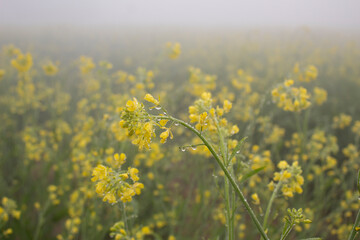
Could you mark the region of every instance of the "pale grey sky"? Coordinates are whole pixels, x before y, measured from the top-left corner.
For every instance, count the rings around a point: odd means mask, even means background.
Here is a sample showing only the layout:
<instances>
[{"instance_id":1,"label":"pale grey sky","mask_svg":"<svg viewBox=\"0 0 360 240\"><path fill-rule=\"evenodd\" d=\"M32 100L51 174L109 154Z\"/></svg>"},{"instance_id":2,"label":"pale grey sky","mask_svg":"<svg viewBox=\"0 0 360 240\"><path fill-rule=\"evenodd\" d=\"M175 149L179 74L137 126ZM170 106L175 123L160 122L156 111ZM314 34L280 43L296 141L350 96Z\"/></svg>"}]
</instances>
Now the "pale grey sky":
<instances>
[{"instance_id":1,"label":"pale grey sky","mask_svg":"<svg viewBox=\"0 0 360 240\"><path fill-rule=\"evenodd\" d=\"M0 25L14 24L19 25L50 25L55 24L80 25L117 24L126 25L130 24L141 25L186 25L229 26L297 26L301 25L335 27L360 29L360 0L251 0L247 1L239 0L141 0L0 0Z\"/></svg>"}]
</instances>

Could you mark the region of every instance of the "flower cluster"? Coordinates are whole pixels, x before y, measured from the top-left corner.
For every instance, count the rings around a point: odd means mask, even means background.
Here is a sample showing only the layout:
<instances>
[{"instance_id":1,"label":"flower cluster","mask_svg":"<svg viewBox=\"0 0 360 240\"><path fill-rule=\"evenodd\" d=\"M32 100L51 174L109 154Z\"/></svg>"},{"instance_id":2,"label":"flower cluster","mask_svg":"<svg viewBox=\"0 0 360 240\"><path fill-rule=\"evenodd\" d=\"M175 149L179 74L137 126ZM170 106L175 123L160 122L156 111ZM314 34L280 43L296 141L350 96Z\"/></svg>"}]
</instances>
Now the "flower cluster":
<instances>
[{"instance_id":1,"label":"flower cluster","mask_svg":"<svg viewBox=\"0 0 360 240\"><path fill-rule=\"evenodd\" d=\"M240 68L237 72L237 76L232 78L231 82L233 87L234 87L239 90L243 90L246 94L248 94L252 91L251 84L253 82L254 78L250 75L247 73L246 73L241 69Z\"/></svg>"},{"instance_id":2,"label":"flower cluster","mask_svg":"<svg viewBox=\"0 0 360 240\"><path fill-rule=\"evenodd\" d=\"M156 136L155 131L154 124L155 126L155 121L151 119L145 109L143 104L139 103L137 99L133 97L133 100L127 100L126 107L122 109L121 118L122 119L119 123L121 127L127 129L127 135L133 138L132 143L139 146L139 149L150 149L151 139Z\"/></svg>"},{"instance_id":3,"label":"flower cluster","mask_svg":"<svg viewBox=\"0 0 360 240\"><path fill-rule=\"evenodd\" d=\"M271 123L271 121L270 117L264 116L266 117L258 117L256 121L260 125L258 131L264 134L264 139L265 143L270 144L275 144L281 141L283 137L285 134L285 130L284 128L280 128L278 125Z\"/></svg>"},{"instance_id":4,"label":"flower cluster","mask_svg":"<svg viewBox=\"0 0 360 240\"><path fill-rule=\"evenodd\" d=\"M2 204L2 206L0 206L0 225L1 229L9 220L10 215L11 216L16 219L20 219L21 212L18 210L17 209L17 204L13 200L6 197L3 197L1 202ZM12 234L13 232L12 228L6 228L2 233L2 235L6 237ZM1 238L1 233L0 236Z\"/></svg>"},{"instance_id":5,"label":"flower cluster","mask_svg":"<svg viewBox=\"0 0 360 240\"><path fill-rule=\"evenodd\" d=\"M139 240L146 239L153 234L151 227L147 226L140 227L138 226L134 227L134 235L133 233L132 235L130 231L126 231L126 229L125 225L123 221L119 221L114 224L110 229L110 237L114 238L116 240Z\"/></svg>"},{"instance_id":6,"label":"flower cluster","mask_svg":"<svg viewBox=\"0 0 360 240\"><path fill-rule=\"evenodd\" d=\"M11 65L15 68L20 72L22 73L27 72L30 70L33 64L33 61L31 53L23 54L20 52L17 53L17 58L12 60L11 61Z\"/></svg>"},{"instance_id":7,"label":"flower cluster","mask_svg":"<svg viewBox=\"0 0 360 240\"><path fill-rule=\"evenodd\" d=\"M168 57L171 59L176 59L180 56L181 52L181 47L180 43L176 42L174 43L170 42L169 41L166 45L168 53Z\"/></svg>"},{"instance_id":8,"label":"flower cluster","mask_svg":"<svg viewBox=\"0 0 360 240\"><path fill-rule=\"evenodd\" d=\"M216 75L212 75L206 74L201 71L201 69L193 67L189 67L189 75L190 73L189 80L190 85L189 88L189 92L194 95L197 96L201 96L201 94L207 91L214 90L216 87L216 82L217 78Z\"/></svg>"},{"instance_id":9,"label":"flower cluster","mask_svg":"<svg viewBox=\"0 0 360 240\"><path fill-rule=\"evenodd\" d=\"M283 84L272 90L272 97L274 102L277 103L277 106L285 111L299 112L307 108L312 104L309 100L310 96L305 88L301 87L297 88L298 87L292 87L293 83L294 85L294 80L286 80Z\"/></svg>"},{"instance_id":10,"label":"flower cluster","mask_svg":"<svg viewBox=\"0 0 360 240\"><path fill-rule=\"evenodd\" d=\"M58 196L63 194L63 191L58 187L54 185L49 185L47 189L49 193L49 198L51 202L53 205L57 205L60 204L60 199L59 201Z\"/></svg>"},{"instance_id":11,"label":"flower cluster","mask_svg":"<svg viewBox=\"0 0 360 240\"><path fill-rule=\"evenodd\" d=\"M218 106L216 108L212 107L212 102L211 93L205 91L201 96L201 98L195 101L194 105L189 107L189 113L190 123L196 123L195 128L200 131L207 129L213 133L217 131L217 125L221 127L230 127L226 119L221 117L230 111L232 107L232 103L226 99L223 103L223 107L222 108ZM235 134L239 132L239 128L235 125L234 125L227 129L226 135L229 136Z\"/></svg>"},{"instance_id":12,"label":"flower cluster","mask_svg":"<svg viewBox=\"0 0 360 240\"><path fill-rule=\"evenodd\" d=\"M350 115L347 115L342 113L338 116L335 116L333 119L333 123L332 127L336 129L343 129L351 124L352 118Z\"/></svg>"},{"instance_id":13,"label":"flower cluster","mask_svg":"<svg viewBox=\"0 0 360 240\"><path fill-rule=\"evenodd\" d=\"M353 132L358 136L360 136L360 121L355 121L355 122L352 128L352 132Z\"/></svg>"},{"instance_id":14,"label":"flower cluster","mask_svg":"<svg viewBox=\"0 0 360 240\"><path fill-rule=\"evenodd\" d=\"M313 65L309 65L304 69L300 69L300 66L297 62L294 67L293 71L297 79L302 82L310 82L316 80L318 75L318 69Z\"/></svg>"},{"instance_id":15,"label":"flower cluster","mask_svg":"<svg viewBox=\"0 0 360 240\"><path fill-rule=\"evenodd\" d=\"M91 70L95 68L96 66L92 59L93 58L82 56L80 58L80 63L79 68L82 74L87 74L92 71Z\"/></svg>"},{"instance_id":16,"label":"flower cluster","mask_svg":"<svg viewBox=\"0 0 360 240\"><path fill-rule=\"evenodd\" d=\"M253 145L251 149L251 151L248 156L251 165L251 169L254 170L265 166L266 170L271 170L273 167L271 159L271 152L268 150L262 151L262 152L258 150L260 149L258 145Z\"/></svg>"},{"instance_id":17,"label":"flower cluster","mask_svg":"<svg viewBox=\"0 0 360 240\"><path fill-rule=\"evenodd\" d=\"M301 186L304 182L304 179L301 174L302 170L300 166L298 166L298 162L294 162L291 166L285 161L280 161L277 166L280 170L279 172L275 172L274 175L273 181L270 182L268 186L270 190L274 190L275 186L276 185L276 187L281 187L281 189L283 196L288 197L293 197L295 192L300 194L304 191L303 190ZM275 184L274 181L278 182Z\"/></svg>"},{"instance_id":18,"label":"flower cluster","mask_svg":"<svg viewBox=\"0 0 360 240\"><path fill-rule=\"evenodd\" d=\"M49 76L53 76L56 75L59 70L57 65L59 64L55 64L52 62L50 62L45 65L43 65L43 70L45 74Z\"/></svg>"},{"instance_id":19,"label":"flower cluster","mask_svg":"<svg viewBox=\"0 0 360 240\"><path fill-rule=\"evenodd\" d=\"M327 136L324 131L316 129L310 139L306 145L306 150L307 148L309 159L314 160L319 159L324 160L329 156L332 154L336 154L338 152L339 148L337 143L337 139L336 137L329 134Z\"/></svg>"},{"instance_id":20,"label":"flower cluster","mask_svg":"<svg viewBox=\"0 0 360 240\"><path fill-rule=\"evenodd\" d=\"M96 182L96 191L99 196L103 197L103 202L115 203L119 201L126 202L130 202L135 195L139 195L144 187L142 183L138 182L139 180L138 173L138 169L130 167L125 171L121 169L121 165L125 162L125 158L118 154L114 154L114 160L118 162L117 166L119 166L118 170L115 170L110 167L107 167L103 165L99 165L93 169L92 177L91 181Z\"/></svg>"},{"instance_id":21,"label":"flower cluster","mask_svg":"<svg viewBox=\"0 0 360 240\"><path fill-rule=\"evenodd\" d=\"M316 86L313 90L313 102L314 102L318 105L320 106L321 105L327 100L327 91L324 89L317 87Z\"/></svg>"}]
</instances>

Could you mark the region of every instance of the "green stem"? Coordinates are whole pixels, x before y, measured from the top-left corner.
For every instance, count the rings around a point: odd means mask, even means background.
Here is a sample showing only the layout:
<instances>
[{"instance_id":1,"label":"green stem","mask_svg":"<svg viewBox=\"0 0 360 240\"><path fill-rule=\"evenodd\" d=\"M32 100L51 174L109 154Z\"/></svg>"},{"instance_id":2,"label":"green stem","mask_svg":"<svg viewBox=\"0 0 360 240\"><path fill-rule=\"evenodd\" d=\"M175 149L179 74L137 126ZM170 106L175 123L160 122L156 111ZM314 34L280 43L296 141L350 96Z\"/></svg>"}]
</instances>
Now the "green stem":
<instances>
[{"instance_id":1,"label":"green stem","mask_svg":"<svg viewBox=\"0 0 360 240\"><path fill-rule=\"evenodd\" d=\"M354 240L358 232L357 230L356 232L356 226L357 228L360 224L360 210L359 208L355 222L349 235L348 240Z\"/></svg>"},{"instance_id":2,"label":"green stem","mask_svg":"<svg viewBox=\"0 0 360 240\"><path fill-rule=\"evenodd\" d=\"M290 224L284 233L283 233L280 239L281 240L287 239L285 238L288 236L292 229L292 228L296 225L292 224L291 225Z\"/></svg>"},{"instance_id":3,"label":"green stem","mask_svg":"<svg viewBox=\"0 0 360 240\"><path fill-rule=\"evenodd\" d=\"M122 208L123 212L122 210L123 220L124 224L126 233L129 234L129 230L127 221L126 208L125 202L122 203Z\"/></svg>"},{"instance_id":4,"label":"green stem","mask_svg":"<svg viewBox=\"0 0 360 240\"><path fill-rule=\"evenodd\" d=\"M49 198L45 204L44 209L40 212L39 216L39 220L38 220L35 232L34 239L34 240L38 240L40 236L41 229L44 223L45 219L45 215L50 203L50 202Z\"/></svg>"},{"instance_id":5,"label":"green stem","mask_svg":"<svg viewBox=\"0 0 360 240\"><path fill-rule=\"evenodd\" d=\"M202 134L189 124L183 121L173 117L169 116L154 116L160 119L166 119L174 121L189 129L199 137L207 147L212 154L213 156L233 187L240 199L247 211L255 225L258 230L263 238L266 240L270 240L261 225L254 212L243 194L241 190L232 176L219 157L219 156L214 149L210 143Z\"/></svg>"},{"instance_id":6,"label":"green stem","mask_svg":"<svg viewBox=\"0 0 360 240\"><path fill-rule=\"evenodd\" d=\"M234 202L231 201L232 189L231 189L229 184L229 180L225 177L225 187L224 191L226 206L226 215L227 227L226 225L228 237L227 239L232 240L234 240L234 221L232 207L231 208L233 202L234 205ZM218 123L217 119L215 119L215 121L220 141L220 151L223 159L223 163L228 169L229 167L229 163L227 151L224 138Z\"/></svg>"},{"instance_id":7,"label":"green stem","mask_svg":"<svg viewBox=\"0 0 360 240\"><path fill-rule=\"evenodd\" d=\"M268 220L271 210L274 199L275 199L278 192L280 188L281 184L281 182L278 182L278 183L272 194L267 206L264 218L263 227L265 229L267 228L267 224Z\"/></svg>"}]
</instances>

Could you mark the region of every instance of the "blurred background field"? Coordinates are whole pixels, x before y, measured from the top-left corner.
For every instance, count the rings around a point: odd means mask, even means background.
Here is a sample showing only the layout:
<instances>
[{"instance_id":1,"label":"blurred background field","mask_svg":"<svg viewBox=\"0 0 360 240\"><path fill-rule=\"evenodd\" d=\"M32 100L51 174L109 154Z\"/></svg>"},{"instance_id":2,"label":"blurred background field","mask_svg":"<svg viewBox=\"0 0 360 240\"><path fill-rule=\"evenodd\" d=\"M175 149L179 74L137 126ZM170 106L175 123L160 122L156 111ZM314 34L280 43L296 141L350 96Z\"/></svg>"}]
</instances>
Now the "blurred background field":
<instances>
[{"instance_id":1,"label":"blurred background field","mask_svg":"<svg viewBox=\"0 0 360 240\"><path fill-rule=\"evenodd\" d=\"M0 32L0 239L131 239L225 239L226 234L224 206L223 175L213 159L203 147L185 147L199 144L197 139L179 125L170 127L174 138L161 143L159 138L153 138L150 150L139 150L120 126L120 110L134 97L142 103L146 93L151 93L171 115L189 122L189 107L206 92L211 92L214 106L223 106L226 99L232 103L231 111L225 114L226 124L237 127L228 139L229 148L246 135L248 138L242 151L233 158L235 176L257 216L263 217L273 190L274 173L279 171L279 163L284 160L291 166L296 161L302 170L303 184L291 190L282 189L275 199L268 226L268 234L279 240L286 208L301 208L312 223L296 226L289 239L320 237L324 239L346 239L351 229L360 206L356 183L360 161L359 150L360 128L360 32L356 22L349 25L345 20L322 25L292 20L290 25L277 24L278 19L269 26L249 24L239 26L223 23L220 27L213 24L191 24L191 18L182 27L178 24L119 24L62 24L50 18L50 24L38 24L45 19L40 17L27 24L23 22L31 16L25 14L22 22L3 15ZM126 153L126 162L122 169L135 166L144 188L126 204L104 202L91 178L94 170L99 164L112 165L116 154ZM236 239L260 239L258 234L240 201L234 213ZM125 209L128 223L126 227L127 237L120 238L111 227L124 218ZM242 183L241 178L258 167L265 168ZM349 10L348 18L354 22L353 10ZM150 104L144 105L150 112L157 113L158 109L149 110ZM157 137L162 130L156 130Z\"/></svg>"}]
</instances>

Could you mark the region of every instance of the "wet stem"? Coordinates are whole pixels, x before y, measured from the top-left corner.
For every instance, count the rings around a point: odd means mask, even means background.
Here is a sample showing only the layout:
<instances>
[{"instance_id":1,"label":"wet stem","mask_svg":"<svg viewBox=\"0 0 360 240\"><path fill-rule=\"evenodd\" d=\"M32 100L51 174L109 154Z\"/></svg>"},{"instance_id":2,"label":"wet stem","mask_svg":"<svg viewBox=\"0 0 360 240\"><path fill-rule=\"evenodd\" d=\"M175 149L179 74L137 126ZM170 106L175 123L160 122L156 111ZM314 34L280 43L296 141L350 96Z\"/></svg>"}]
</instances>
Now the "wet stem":
<instances>
[{"instance_id":1,"label":"wet stem","mask_svg":"<svg viewBox=\"0 0 360 240\"><path fill-rule=\"evenodd\" d=\"M256 227L264 240L270 240L260 223L251 207L243 194L241 190L225 165L208 140L196 129L189 124L183 121L173 117L169 116L153 116L159 119L165 119L173 121L178 123L185 127L191 131L198 136L207 147L213 156L224 173L228 181L231 185L243 204Z\"/></svg>"},{"instance_id":2,"label":"wet stem","mask_svg":"<svg viewBox=\"0 0 360 240\"><path fill-rule=\"evenodd\" d=\"M225 177L225 187L224 192L226 211L225 210L226 219L227 225L226 223L227 233L227 238L230 240L234 240L234 213L233 208L234 202L232 198L232 189L229 184L229 180ZM223 164L229 169L232 169L227 165L231 165L230 164L226 164L229 162L226 145L225 144L224 138L218 123L218 122L216 118L216 125L219 136L220 142L220 149L223 160Z\"/></svg>"},{"instance_id":3,"label":"wet stem","mask_svg":"<svg viewBox=\"0 0 360 240\"><path fill-rule=\"evenodd\" d=\"M356 226L357 228L360 224L360 209L357 214L357 216L355 222L349 235L348 240L354 240L356 238L358 231L356 231Z\"/></svg>"},{"instance_id":4,"label":"wet stem","mask_svg":"<svg viewBox=\"0 0 360 240\"><path fill-rule=\"evenodd\" d=\"M266 231L267 228L267 225L271 210L273 202L276 197L281 186L282 185L279 181L275 188L268 203L265 214L264 218L263 227Z\"/></svg>"}]
</instances>

